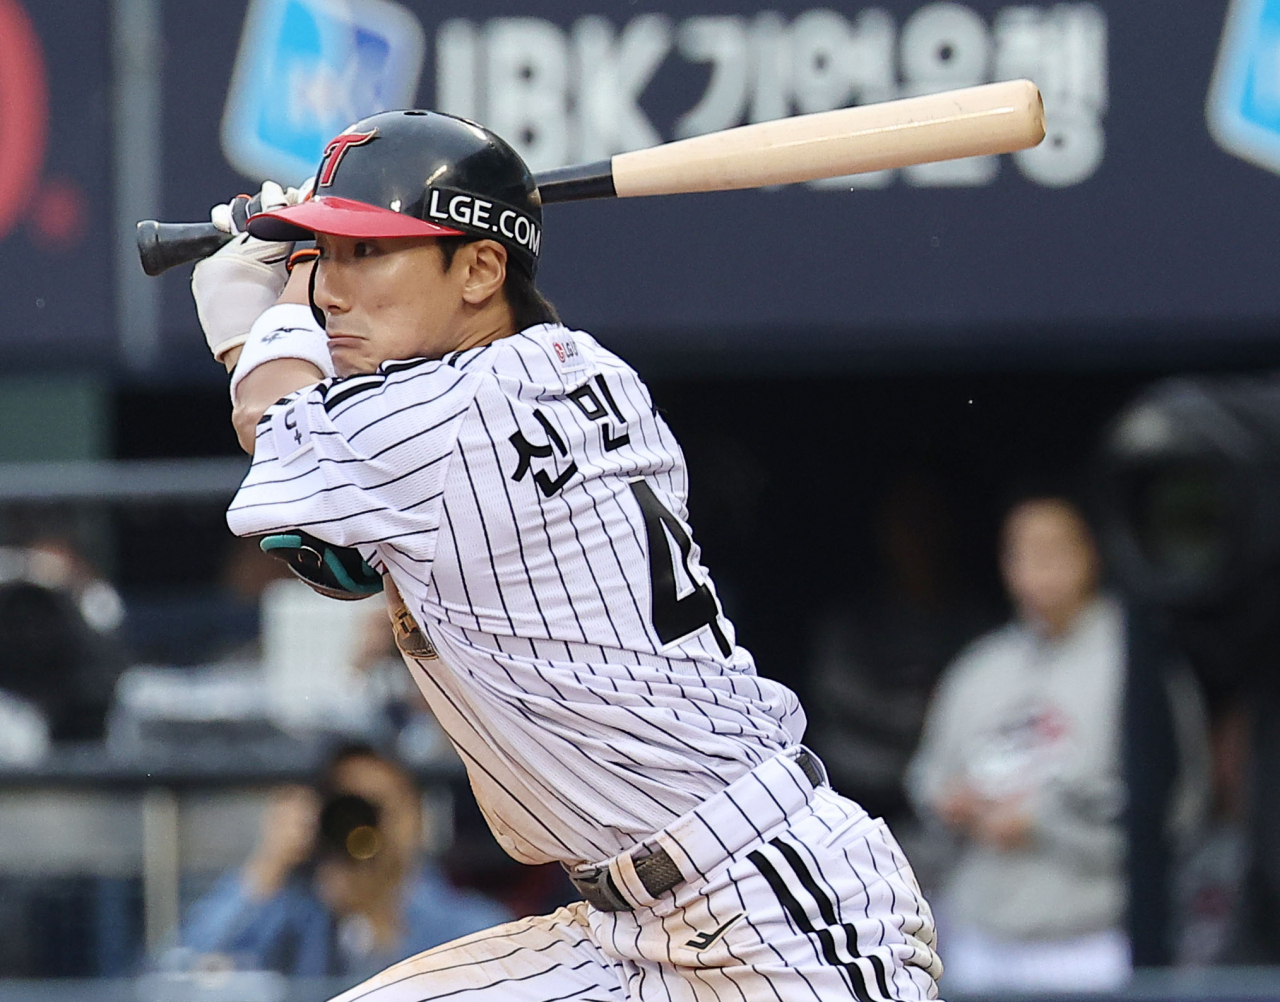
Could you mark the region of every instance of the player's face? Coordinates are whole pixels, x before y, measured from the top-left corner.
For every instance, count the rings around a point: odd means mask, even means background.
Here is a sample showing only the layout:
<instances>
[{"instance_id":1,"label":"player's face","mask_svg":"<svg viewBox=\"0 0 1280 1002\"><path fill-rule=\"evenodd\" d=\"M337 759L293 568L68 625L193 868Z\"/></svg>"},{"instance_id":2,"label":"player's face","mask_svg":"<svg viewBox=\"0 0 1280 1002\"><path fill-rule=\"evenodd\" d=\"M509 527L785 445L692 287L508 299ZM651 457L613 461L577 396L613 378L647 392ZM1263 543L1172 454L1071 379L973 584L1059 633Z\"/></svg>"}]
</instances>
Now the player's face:
<instances>
[{"instance_id":1,"label":"player's face","mask_svg":"<svg viewBox=\"0 0 1280 1002\"><path fill-rule=\"evenodd\" d=\"M445 269L443 256L434 238L359 239L319 234L316 242L321 254L316 266L314 302L325 316L331 356L338 375L372 372L383 361L424 357L437 359L457 347L463 336L466 311L460 269Z\"/></svg>"}]
</instances>

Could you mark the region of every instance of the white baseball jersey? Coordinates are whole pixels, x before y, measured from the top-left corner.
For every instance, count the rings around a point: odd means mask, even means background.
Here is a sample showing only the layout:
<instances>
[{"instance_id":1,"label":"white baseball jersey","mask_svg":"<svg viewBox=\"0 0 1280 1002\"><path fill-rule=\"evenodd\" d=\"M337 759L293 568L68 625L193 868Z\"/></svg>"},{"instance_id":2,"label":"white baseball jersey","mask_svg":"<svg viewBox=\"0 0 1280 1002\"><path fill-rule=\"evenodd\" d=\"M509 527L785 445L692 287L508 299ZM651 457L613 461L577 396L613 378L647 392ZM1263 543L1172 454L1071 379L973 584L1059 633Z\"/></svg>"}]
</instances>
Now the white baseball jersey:
<instances>
[{"instance_id":1,"label":"white baseball jersey","mask_svg":"<svg viewBox=\"0 0 1280 1002\"><path fill-rule=\"evenodd\" d=\"M373 374L323 381L272 406L259 425L252 468L227 514L231 529L242 536L299 528L337 545L357 547L374 569L389 574L433 649L407 660L420 688L461 754L479 802L500 843L520 861L599 861L628 849L801 739L805 717L790 689L758 676L749 653L736 645L686 522L687 480L683 455L636 372L586 334L544 324L441 360L395 361Z\"/></svg>"}]
</instances>

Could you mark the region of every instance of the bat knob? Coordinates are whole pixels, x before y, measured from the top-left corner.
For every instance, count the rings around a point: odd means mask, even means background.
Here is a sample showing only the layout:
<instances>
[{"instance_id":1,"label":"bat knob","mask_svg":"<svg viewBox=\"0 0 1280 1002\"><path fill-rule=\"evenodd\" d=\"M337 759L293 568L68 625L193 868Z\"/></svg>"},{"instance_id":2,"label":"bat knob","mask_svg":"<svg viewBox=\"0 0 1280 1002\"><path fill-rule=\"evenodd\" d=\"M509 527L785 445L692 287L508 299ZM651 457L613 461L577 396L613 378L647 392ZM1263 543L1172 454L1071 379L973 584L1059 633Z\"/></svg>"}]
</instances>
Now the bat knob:
<instances>
[{"instance_id":1,"label":"bat knob","mask_svg":"<svg viewBox=\"0 0 1280 1002\"><path fill-rule=\"evenodd\" d=\"M154 277L174 266L200 260L215 252L231 239L230 235L209 223L163 223L153 220L144 220L137 223L137 245L142 268L147 275Z\"/></svg>"}]
</instances>

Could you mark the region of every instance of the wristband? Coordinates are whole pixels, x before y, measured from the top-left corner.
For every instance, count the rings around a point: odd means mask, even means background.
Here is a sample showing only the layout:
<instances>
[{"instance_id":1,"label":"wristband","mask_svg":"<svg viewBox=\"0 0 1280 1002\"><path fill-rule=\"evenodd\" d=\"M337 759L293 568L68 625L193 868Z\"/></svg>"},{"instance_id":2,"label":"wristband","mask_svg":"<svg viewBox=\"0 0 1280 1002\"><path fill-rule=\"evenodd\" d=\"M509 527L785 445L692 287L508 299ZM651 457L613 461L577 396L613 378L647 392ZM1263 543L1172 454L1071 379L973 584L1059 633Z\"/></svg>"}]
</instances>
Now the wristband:
<instances>
[{"instance_id":1,"label":"wristband","mask_svg":"<svg viewBox=\"0 0 1280 1002\"><path fill-rule=\"evenodd\" d=\"M252 326L232 375L230 387L232 402L236 403L236 393L239 383L254 369L267 362L283 358L295 358L311 362L326 377L334 376L335 372L329 351L325 332L316 322L310 307L299 304L276 304L261 314Z\"/></svg>"}]
</instances>

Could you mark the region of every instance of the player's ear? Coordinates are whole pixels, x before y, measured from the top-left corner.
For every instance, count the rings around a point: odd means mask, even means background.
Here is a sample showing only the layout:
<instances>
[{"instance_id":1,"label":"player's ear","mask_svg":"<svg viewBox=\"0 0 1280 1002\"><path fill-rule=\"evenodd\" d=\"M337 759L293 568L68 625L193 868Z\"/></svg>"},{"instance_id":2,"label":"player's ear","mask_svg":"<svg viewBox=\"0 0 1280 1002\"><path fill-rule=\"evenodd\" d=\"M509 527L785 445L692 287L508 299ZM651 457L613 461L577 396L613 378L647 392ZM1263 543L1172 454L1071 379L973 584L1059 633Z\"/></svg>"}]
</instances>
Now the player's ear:
<instances>
[{"instance_id":1,"label":"player's ear","mask_svg":"<svg viewBox=\"0 0 1280 1002\"><path fill-rule=\"evenodd\" d=\"M505 282L507 263L507 249L500 243L490 240L480 240L465 244L459 251L455 265L464 267L462 292L464 301L475 306L481 306L501 290Z\"/></svg>"}]
</instances>

